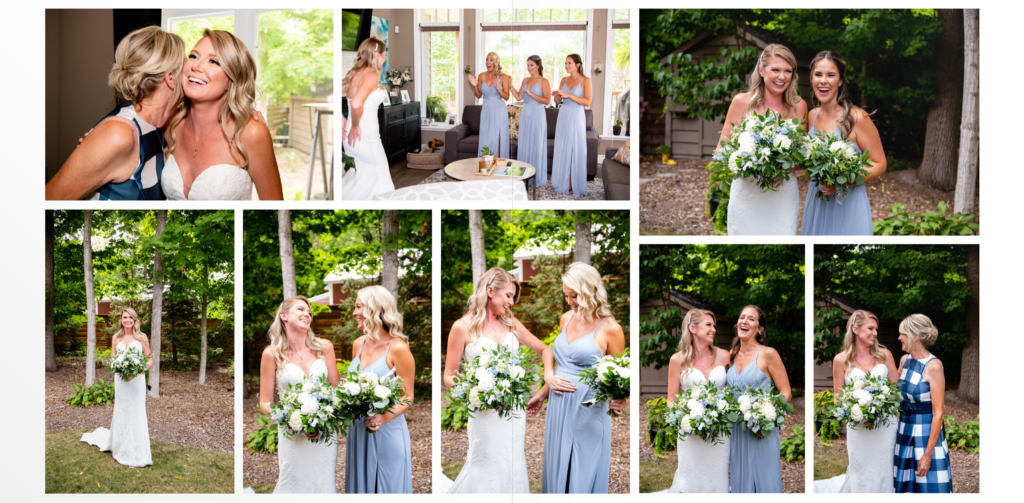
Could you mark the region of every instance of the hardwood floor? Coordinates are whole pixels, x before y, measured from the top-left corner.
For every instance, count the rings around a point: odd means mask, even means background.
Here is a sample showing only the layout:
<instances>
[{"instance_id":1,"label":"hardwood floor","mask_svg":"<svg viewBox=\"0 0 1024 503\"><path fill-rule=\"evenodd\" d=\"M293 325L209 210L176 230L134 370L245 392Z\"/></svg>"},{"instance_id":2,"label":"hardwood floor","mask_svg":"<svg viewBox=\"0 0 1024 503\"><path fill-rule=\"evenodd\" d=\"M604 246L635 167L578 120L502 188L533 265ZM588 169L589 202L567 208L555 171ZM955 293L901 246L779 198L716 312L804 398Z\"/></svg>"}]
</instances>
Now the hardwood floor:
<instances>
[{"instance_id":1,"label":"hardwood floor","mask_svg":"<svg viewBox=\"0 0 1024 503\"><path fill-rule=\"evenodd\" d=\"M407 168L407 161L403 159L390 167L390 174L396 190L402 188L417 184L432 175L435 171L429 170L411 169Z\"/></svg>"}]
</instances>

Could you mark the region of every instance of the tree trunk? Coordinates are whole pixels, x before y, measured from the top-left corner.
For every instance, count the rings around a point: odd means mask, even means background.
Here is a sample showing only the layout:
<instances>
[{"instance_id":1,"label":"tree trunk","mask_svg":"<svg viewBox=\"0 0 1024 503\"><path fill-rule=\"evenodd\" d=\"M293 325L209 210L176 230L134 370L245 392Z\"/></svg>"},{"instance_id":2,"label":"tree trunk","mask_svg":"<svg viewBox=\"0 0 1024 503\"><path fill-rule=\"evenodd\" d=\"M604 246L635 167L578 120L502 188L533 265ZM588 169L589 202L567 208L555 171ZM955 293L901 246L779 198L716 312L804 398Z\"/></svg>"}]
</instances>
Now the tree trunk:
<instances>
[{"instance_id":1,"label":"tree trunk","mask_svg":"<svg viewBox=\"0 0 1024 503\"><path fill-rule=\"evenodd\" d=\"M979 403L980 393L980 381L979 377L980 369L980 327L979 320L980 290L979 286L980 268L979 245L968 245L967 280L971 293L971 297L967 305L967 320L968 340L963 348L962 355L960 383L957 395L959 399L975 404Z\"/></svg>"},{"instance_id":2,"label":"tree trunk","mask_svg":"<svg viewBox=\"0 0 1024 503\"><path fill-rule=\"evenodd\" d=\"M388 241L396 242L398 233L397 210L385 210L383 213L382 248L382 284L397 300L398 296L398 252L397 248L390 249L387 245Z\"/></svg>"},{"instance_id":3,"label":"tree trunk","mask_svg":"<svg viewBox=\"0 0 1024 503\"><path fill-rule=\"evenodd\" d=\"M208 303L207 299L207 295L203 294L201 301L201 342L199 372L199 385L205 385L206 378L207 348L207 307Z\"/></svg>"},{"instance_id":4,"label":"tree trunk","mask_svg":"<svg viewBox=\"0 0 1024 503\"><path fill-rule=\"evenodd\" d=\"M576 211L575 234L575 261L584 263L590 265L591 261L592 225L592 221L589 212L581 211Z\"/></svg>"},{"instance_id":5,"label":"tree trunk","mask_svg":"<svg viewBox=\"0 0 1024 503\"><path fill-rule=\"evenodd\" d=\"M954 200L954 212L973 214L974 210L976 187L979 163L979 9L965 9L964 14L964 79L962 121L960 127L960 136L958 170Z\"/></svg>"},{"instance_id":6,"label":"tree trunk","mask_svg":"<svg viewBox=\"0 0 1024 503\"><path fill-rule=\"evenodd\" d=\"M148 389L148 396L152 398L160 398L160 376L162 321L163 298L164 282L162 278L164 263L164 258L160 248L156 248L154 254L153 277L153 294L150 336L150 345L152 365L149 371ZM167 210L157 210L157 222L155 238L160 239L166 226Z\"/></svg>"},{"instance_id":7,"label":"tree trunk","mask_svg":"<svg viewBox=\"0 0 1024 503\"><path fill-rule=\"evenodd\" d=\"M45 210L45 228L44 232L45 248L44 256L45 284L46 291L45 298L45 370L52 373L58 369L55 358L54 290L54 221L53 210Z\"/></svg>"},{"instance_id":8,"label":"tree trunk","mask_svg":"<svg viewBox=\"0 0 1024 503\"><path fill-rule=\"evenodd\" d=\"M935 52L936 84L936 96L929 109L923 158L919 174L921 181L937 190L952 191L957 183L957 147L959 143L959 127L964 80L964 62L960 57L960 49L964 42L964 15L961 9L938 9L937 14L945 36L938 38Z\"/></svg>"},{"instance_id":9,"label":"tree trunk","mask_svg":"<svg viewBox=\"0 0 1024 503\"><path fill-rule=\"evenodd\" d=\"M477 280L486 272L485 242L482 215L482 210L469 210L469 221L471 244L472 266L474 293Z\"/></svg>"},{"instance_id":10,"label":"tree trunk","mask_svg":"<svg viewBox=\"0 0 1024 503\"><path fill-rule=\"evenodd\" d=\"M292 229L289 210L279 210L278 221L279 239L282 271L284 299L288 299L298 296L297 290L294 261L294 253L292 243Z\"/></svg>"},{"instance_id":11,"label":"tree trunk","mask_svg":"<svg viewBox=\"0 0 1024 503\"><path fill-rule=\"evenodd\" d=\"M95 378L96 344L96 306L94 292L94 283L92 267L92 250L91 243L92 221L92 210L85 210L84 217L84 224L82 234L84 258L84 279L86 291L87 329L87 347L86 368L85 387L93 386Z\"/></svg>"}]
</instances>

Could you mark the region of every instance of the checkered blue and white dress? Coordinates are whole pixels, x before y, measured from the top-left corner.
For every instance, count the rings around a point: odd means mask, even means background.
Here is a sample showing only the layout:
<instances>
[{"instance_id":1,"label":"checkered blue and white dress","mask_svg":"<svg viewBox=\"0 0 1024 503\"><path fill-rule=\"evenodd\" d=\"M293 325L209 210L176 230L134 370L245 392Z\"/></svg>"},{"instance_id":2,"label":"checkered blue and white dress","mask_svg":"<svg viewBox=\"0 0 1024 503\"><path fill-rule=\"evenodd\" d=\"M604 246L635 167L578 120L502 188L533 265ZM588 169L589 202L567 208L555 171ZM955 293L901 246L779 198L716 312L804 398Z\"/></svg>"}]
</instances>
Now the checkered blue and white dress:
<instances>
[{"instance_id":1,"label":"checkered blue and white dress","mask_svg":"<svg viewBox=\"0 0 1024 503\"><path fill-rule=\"evenodd\" d=\"M924 477L916 475L917 464L927 446L933 420L930 386L922 377L927 363L936 357L930 354L926 359L916 360L908 356L903 365L898 383L903 400L899 419L897 439L894 452L894 488L896 493L952 493L952 479L949 458L949 452L944 427L940 432L931 459L929 470Z\"/></svg>"}]
</instances>

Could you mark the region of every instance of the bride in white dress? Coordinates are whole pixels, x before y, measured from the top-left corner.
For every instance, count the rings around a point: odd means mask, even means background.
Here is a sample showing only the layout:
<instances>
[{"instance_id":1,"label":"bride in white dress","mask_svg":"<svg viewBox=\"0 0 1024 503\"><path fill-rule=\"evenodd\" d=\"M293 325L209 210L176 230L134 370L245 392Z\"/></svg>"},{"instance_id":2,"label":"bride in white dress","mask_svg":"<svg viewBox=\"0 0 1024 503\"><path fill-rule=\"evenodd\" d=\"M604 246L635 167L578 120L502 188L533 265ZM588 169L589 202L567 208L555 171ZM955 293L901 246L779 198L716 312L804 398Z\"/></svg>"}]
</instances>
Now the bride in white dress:
<instances>
[{"instance_id":1,"label":"bride in white dress","mask_svg":"<svg viewBox=\"0 0 1024 503\"><path fill-rule=\"evenodd\" d=\"M185 99L183 108L171 119L165 135L171 154L166 161L160 182L165 197L170 200L251 200L254 184L260 200L282 200L282 186L269 128L253 116L256 87L256 69L255 62L243 43L229 32L208 29L186 58L181 77Z\"/></svg>"},{"instance_id":2,"label":"bride in white dress","mask_svg":"<svg viewBox=\"0 0 1024 503\"><path fill-rule=\"evenodd\" d=\"M484 348L493 348L500 344L517 351L521 343L541 355L546 367L553 368L553 359L549 348L528 331L512 314L511 307L519 301L520 284L514 276L500 268L490 268L477 280L474 294L470 297L466 315L453 324L448 340L444 378L445 386L453 387L463 357L470 358L480 355ZM439 493L530 493L529 482L525 453L526 411L517 411L511 419L501 418L495 410L475 411L467 426L468 448L465 462L455 482L442 476L435 490ZM570 391L575 387L561 379L551 383L553 390Z\"/></svg>"},{"instance_id":3,"label":"bride in white dress","mask_svg":"<svg viewBox=\"0 0 1024 503\"><path fill-rule=\"evenodd\" d=\"M729 352L714 346L716 318L710 310L691 309L684 319L679 349L670 359L667 401L670 407L675 401L679 393L699 384L713 382L719 390L726 386L726 368L729 364ZM722 443L715 445L694 434L676 441L678 463L671 488L659 492L674 493L729 493L729 461L730 445L728 436L724 438Z\"/></svg>"},{"instance_id":4,"label":"bride in white dress","mask_svg":"<svg viewBox=\"0 0 1024 503\"><path fill-rule=\"evenodd\" d=\"M893 478L893 454L897 438L897 428L898 418L891 418L888 425L882 426L847 428L846 445L849 458L847 473L829 479L814 481L814 492L867 493L894 493ZM835 357L832 364L835 394L840 396L844 384L848 385L869 375L888 376L889 382L896 382L899 376L891 352L877 343L878 318L869 311L857 310L849 317L844 343L844 351Z\"/></svg>"},{"instance_id":5,"label":"bride in white dress","mask_svg":"<svg viewBox=\"0 0 1024 503\"><path fill-rule=\"evenodd\" d=\"M306 376L315 377L326 375L329 382L335 387L340 379L331 341L316 338L310 327L312 320L311 306L305 297L299 296L284 301L279 308L274 321L268 331L270 345L263 352L261 362L259 407L262 413L269 413L274 399L275 377L277 382L277 388L282 391L288 386L302 381ZM296 435L290 440L279 429L278 438L278 454L279 476L274 494L317 493L336 493L336 477L339 446L335 440L330 446L326 443L314 443L315 437Z\"/></svg>"},{"instance_id":6,"label":"bride in white dress","mask_svg":"<svg viewBox=\"0 0 1024 503\"><path fill-rule=\"evenodd\" d=\"M343 144L346 153L354 159L355 168L344 173L342 180L342 200L367 200L380 193L395 191L391 177L389 163L380 138L377 111L387 94L379 85L381 68L386 60L386 45L374 36L362 41L358 49L356 61L343 80L343 89L347 97L349 118L343 118Z\"/></svg>"},{"instance_id":7,"label":"bride in white dress","mask_svg":"<svg viewBox=\"0 0 1024 503\"><path fill-rule=\"evenodd\" d=\"M732 100L722 131L721 141L728 139L734 124L738 126L755 111L763 115L769 110L783 114L785 119L800 118L803 122L807 113L807 104L797 94L797 62L791 51L779 44L770 44L764 49L750 78L747 92L737 94ZM796 235L799 215L799 188L797 178L791 173L789 181L784 181L774 190L761 191L752 178L735 178L731 185L727 211L727 229L729 235Z\"/></svg>"},{"instance_id":8,"label":"bride in white dress","mask_svg":"<svg viewBox=\"0 0 1024 503\"><path fill-rule=\"evenodd\" d=\"M81 441L97 446L102 451L111 451L114 459L123 465L138 467L153 465L152 461L145 400L146 388L146 373L141 373L128 382L123 381L119 375L115 375L114 382L115 393L113 413L110 430L100 427L92 432L84 434ZM113 337L112 344L111 359L118 353L134 346L147 356L151 355L148 339L140 330L140 323L136 312L130 308L124 308L121 314L120 327ZM147 369L152 365L152 359L148 358Z\"/></svg>"}]
</instances>

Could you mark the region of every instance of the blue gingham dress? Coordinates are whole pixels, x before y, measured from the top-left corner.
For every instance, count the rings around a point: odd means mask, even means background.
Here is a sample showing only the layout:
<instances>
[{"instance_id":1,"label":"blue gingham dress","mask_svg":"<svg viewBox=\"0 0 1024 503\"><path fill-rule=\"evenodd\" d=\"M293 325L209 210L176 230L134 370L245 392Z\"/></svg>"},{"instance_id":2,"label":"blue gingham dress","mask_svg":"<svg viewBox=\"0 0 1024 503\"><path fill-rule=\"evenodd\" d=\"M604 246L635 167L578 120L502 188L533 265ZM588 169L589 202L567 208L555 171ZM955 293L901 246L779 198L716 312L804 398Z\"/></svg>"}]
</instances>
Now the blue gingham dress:
<instances>
[{"instance_id":1,"label":"blue gingham dress","mask_svg":"<svg viewBox=\"0 0 1024 503\"><path fill-rule=\"evenodd\" d=\"M940 432L932 456L929 470L924 477L916 476L918 461L926 448L931 431L931 424L933 420L930 385L922 379L926 364L936 356L930 354L926 359L916 360L908 356L901 370L899 385L903 399L899 418L897 438L894 453L894 488L896 493L952 493L952 479L949 458L949 452L944 427Z\"/></svg>"}]
</instances>

